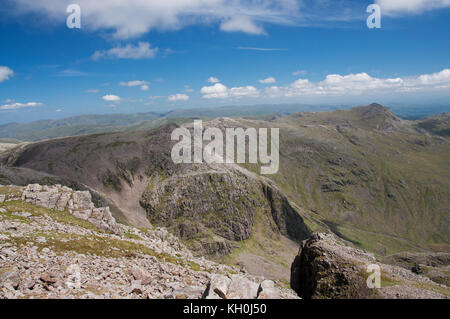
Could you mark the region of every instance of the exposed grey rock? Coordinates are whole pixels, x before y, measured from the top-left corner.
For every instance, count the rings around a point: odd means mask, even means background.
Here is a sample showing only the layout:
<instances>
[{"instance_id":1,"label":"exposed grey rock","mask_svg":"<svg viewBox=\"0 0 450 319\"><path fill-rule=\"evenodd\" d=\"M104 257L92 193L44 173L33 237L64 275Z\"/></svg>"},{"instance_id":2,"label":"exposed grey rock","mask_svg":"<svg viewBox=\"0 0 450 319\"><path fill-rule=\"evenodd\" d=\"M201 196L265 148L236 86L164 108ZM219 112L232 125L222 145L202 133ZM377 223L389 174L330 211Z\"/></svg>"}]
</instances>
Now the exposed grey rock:
<instances>
[{"instance_id":1,"label":"exposed grey rock","mask_svg":"<svg viewBox=\"0 0 450 319\"><path fill-rule=\"evenodd\" d=\"M51 214L36 214L28 220L0 218L0 268L2 269L0 279L0 298L163 298L201 298L210 281L210 277L223 279L227 282L231 282L232 274L238 272L237 268L215 263L202 257L195 257L177 238L162 227L143 230L116 224L122 232L115 234L86 226L67 223ZM29 188L23 198L35 203L39 196L39 192L31 192L30 189L40 189L41 193L52 193L55 188L61 193L67 192L70 196L71 206L76 206L72 196L72 190L55 185L40 188L36 185ZM109 245L107 249L99 248L98 254L87 253L83 254L77 252L77 241L82 239L94 242L103 241ZM89 220L101 227L106 227L106 222L112 218L108 208L88 209L91 213ZM245 280L251 281L256 290L262 279L247 275L236 277L245 284ZM282 298L296 298L292 291L276 288ZM12 237L25 239L25 243L17 246L10 241ZM213 291L210 295L203 297L211 299L222 298ZM54 243L59 241L68 245L59 245L58 252L53 250ZM120 234L124 232L135 234L140 238L131 238ZM47 236L32 235L46 232ZM226 285L219 290L225 292ZM69 200L64 208L68 210ZM246 298L245 294L238 298ZM21 188L24 194L26 188Z\"/></svg>"},{"instance_id":2,"label":"exposed grey rock","mask_svg":"<svg viewBox=\"0 0 450 319\"><path fill-rule=\"evenodd\" d=\"M55 209L61 211L67 209L69 213L76 217L90 222L101 230L110 231L117 234L120 233L120 228L117 224L108 207L95 208L95 206L92 202L92 195L87 191L74 191L66 186L62 187L61 185L49 186L43 186L36 184L31 184L26 186L22 194L22 199L30 203L50 209Z\"/></svg>"},{"instance_id":3,"label":"exposed grey rock","mask_svg":"<svg viewBox=\"0 0 450 319\"><path fill-rule=\"evenodd\" d=\"M135 280L139 280L143 285L146 285L150 283L151 282L151 278L147 271L145 270L141 267L137 266L133 266L131 270L131 273Z\"/></svg>"},{"instance_id":4,"label":"exposed grey rock","mask_svg":"<svg viewBox=\"0 0 450 319\"><path fill-rule=\"evenodd\" d=\"M231 282L228 290L227 299L256 299L258 291L259 285L256 283L249 280L244 276L240 275L233 275L231 278Z\"/></svg>"},{"instance_id":5,"label":"exposed grey rock","mask_svg":"<svg viewBox=\"0 0 450 319\"><path fill-rule=\"evenodd\" d=\"M215 275L211 277L210 283L209 290L215 293L222 298L226 298L231 281L231 279L223 275Z\"/></svg>"}]
</instances>

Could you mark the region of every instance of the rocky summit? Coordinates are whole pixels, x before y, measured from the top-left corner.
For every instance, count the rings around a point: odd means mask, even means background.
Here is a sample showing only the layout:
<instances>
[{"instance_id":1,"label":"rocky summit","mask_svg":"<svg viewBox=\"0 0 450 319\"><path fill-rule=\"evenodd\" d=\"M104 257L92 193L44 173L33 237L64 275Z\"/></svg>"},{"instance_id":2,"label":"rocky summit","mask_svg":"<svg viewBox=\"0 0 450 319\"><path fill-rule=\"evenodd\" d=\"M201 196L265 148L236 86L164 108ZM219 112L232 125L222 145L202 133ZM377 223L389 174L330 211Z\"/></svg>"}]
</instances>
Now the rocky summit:
<instances>
[{"instance_id":1,"label":"rocky summit","mask_svg":"<svg viewBox=\"0 0 450 319\"><path fill-rule=\"evenodd\" d=\"M294 291L261 277L251 276L241 269L212 262L202 257L195 257L180 240L161 227L140 229L115 222L107 207L95 208L89 192L80 192L59 185L47 186L33 184L25 187L11 186L0 186L0 298L211 298L298 298Z\"/></svg>"}]
</instances>

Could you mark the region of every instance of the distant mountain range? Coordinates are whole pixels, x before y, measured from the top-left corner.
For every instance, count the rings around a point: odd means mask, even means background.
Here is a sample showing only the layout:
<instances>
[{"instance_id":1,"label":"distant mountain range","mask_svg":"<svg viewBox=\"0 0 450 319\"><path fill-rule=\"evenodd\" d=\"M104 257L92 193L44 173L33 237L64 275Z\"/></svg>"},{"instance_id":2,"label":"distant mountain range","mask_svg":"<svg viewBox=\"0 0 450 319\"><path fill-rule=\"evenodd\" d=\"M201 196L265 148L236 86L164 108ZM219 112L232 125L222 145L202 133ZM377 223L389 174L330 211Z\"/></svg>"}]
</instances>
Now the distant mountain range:
<instances>
[{"instance_id":1,"label":"distant mountain range","mask_svg":"<svg viewBox=\"0 0 450 319\"><path fill-rule=\"evenodd\" d=\"M277 113L281 115L285 115L300 111L312 110L318 108L310 106L294 104L296 105L266 105L244 106L228 106L216 108L204 108L177 110L166 113L160 113L150 112L146 113L124 114L84 115L55 120L41 120L28 123L12 123L0 125L0 139L14 139L24 141L34 141L52 138L88 134L118 131L123 131L141 129L147 129L157 127L168 122L180 122L180 119L225 117L238 116L258 116Z\"/></svg>"},{"instance_id":2,"label":"distant mountain range","mask_svg":"<svg viewBox=\"0 0 450 319\"><path fill-rule=\"evenodd\" d=\"M342 109L349 109L349 106L338 106L295 104L266 104L262 105L238 106L224 106L216 108L199 108L175 110L167 113L157 113L153 112L128 114L82 115L56 120L41 120L28 123L12 123L0 125L0 142L29 141L35 141L61 137L120 131L127 131L156 128L167 123L180 123L197 118L210 119L220 117L243 117L266 116L284 116L299 112L321 112ZM395 114L399 114L404 118L413 120L424 117L425 115L441 113L446 109L440 106L426 111L422 108L406 107L398 105L393 108Z\"/></svg>"}]
</instances>

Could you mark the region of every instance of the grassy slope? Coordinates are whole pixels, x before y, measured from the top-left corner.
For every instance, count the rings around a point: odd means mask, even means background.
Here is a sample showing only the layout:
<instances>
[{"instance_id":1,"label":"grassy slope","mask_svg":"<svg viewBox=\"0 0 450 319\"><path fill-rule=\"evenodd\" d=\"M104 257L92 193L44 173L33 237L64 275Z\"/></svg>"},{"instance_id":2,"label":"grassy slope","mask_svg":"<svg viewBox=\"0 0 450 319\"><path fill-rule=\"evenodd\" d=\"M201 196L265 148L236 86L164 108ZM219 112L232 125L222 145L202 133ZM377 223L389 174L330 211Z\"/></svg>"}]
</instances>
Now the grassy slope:
<instances>
[{"instance_id":1,"label":"grassy slope","mask_svg":"<svg viewBox=\"0 0 450 319\"><path fill-rule=\"evenodd\" d=\"M413 129L409 122L394 123L394 129L389 129L385 118L391 115L377 113L361 116L361 112L349 111L338 111L329 113L305 114L276 119L272 122L241 120L244 125L279 127L281 140L280 153L281 158L280 173L271 176L294 203L303 208L303 217L310 227L319 230L327 228L358 246L382 255L403 251L418 251L430 249L448 251L450 242L450 235L448 231L448 218L450 179L450 146L447 139L423 134ZM255 166L245 165L256 173L260 170ZM346 127L337 130L336 123Z\"/></svg>"}]
</instances>

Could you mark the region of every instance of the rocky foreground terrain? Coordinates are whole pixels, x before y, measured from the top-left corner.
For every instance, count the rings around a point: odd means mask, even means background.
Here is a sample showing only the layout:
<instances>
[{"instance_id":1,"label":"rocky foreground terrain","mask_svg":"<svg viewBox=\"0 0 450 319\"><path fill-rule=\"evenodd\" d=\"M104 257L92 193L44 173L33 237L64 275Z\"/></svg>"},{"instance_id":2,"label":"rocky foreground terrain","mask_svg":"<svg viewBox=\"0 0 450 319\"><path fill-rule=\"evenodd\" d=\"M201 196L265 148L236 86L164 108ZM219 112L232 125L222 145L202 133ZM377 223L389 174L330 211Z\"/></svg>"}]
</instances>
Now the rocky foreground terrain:
<instances>
[{"instance_id":1,"label":"rocky foreground terrain","mask_svg":"<svg viewBox=\"0 0 450 319\"><path fill-rule=\"evenodd\" d=\"M287 288L281 283L250 275L243 269L216 263L195 255L176 237L162 227L141 229L117 223L108 207L95 207L89 191L75 191L62 185L46 186L34 184L25 187L11 186L0 186L0 298L156 298L259 299L330 298L449 298L450 288L420 274L418 270L422 269L416 261L414 269L407 269L412 260L419 261L416 255L391 256L385 260L393 265L383 264L372 255L356 248L330 234L315 233L308 239L302 242L298 255L292 263L290 284L293 290ZM367 265L376 264L381 267L381 289L369 289L367 285ZM421 263L430 262L429 268L437 265L447 267L448 255L438 254L431 259L421 255Z\"/></svg>"},{"instance_id":2,"label":"rocky foreground terrain","mask_svg":"<svg viewBox=\"0 0 450 319\"><path fill-rule=\"evenodd\" d=\"M398 266L385 264L367 252L350 246L343 241L330 234L315 233L307 240L303 241L298 254L292 265L291 272L291 287L301 296L308 299L315 298L339 298L352 299L356 298L421 299L438 299L443 298L447 299L450 295L450 290L448 286L436 282L427 277L417 274L414 269L407 269ZM380 268L380 287L372 288L367 284L369 275L373 274L373 266Z\"/></svg>"},{"instance_id":3,"label":"rocky foreground terrain","mask_svg":"<svg viewBox=\"0 0 450 319\"><path fill-rule=\"evenodd\" d=\"M214 298L299 298L292 290L280 287L272 281L249 275L243 270L219 264L194 256L179 240L164 228L139 229L117 223L107 207L95 208L89 192L82 192L58 185L52 186L29 185L25 187L0 186L0 298L7 298Z\"/></svg>"}]
</instances>

